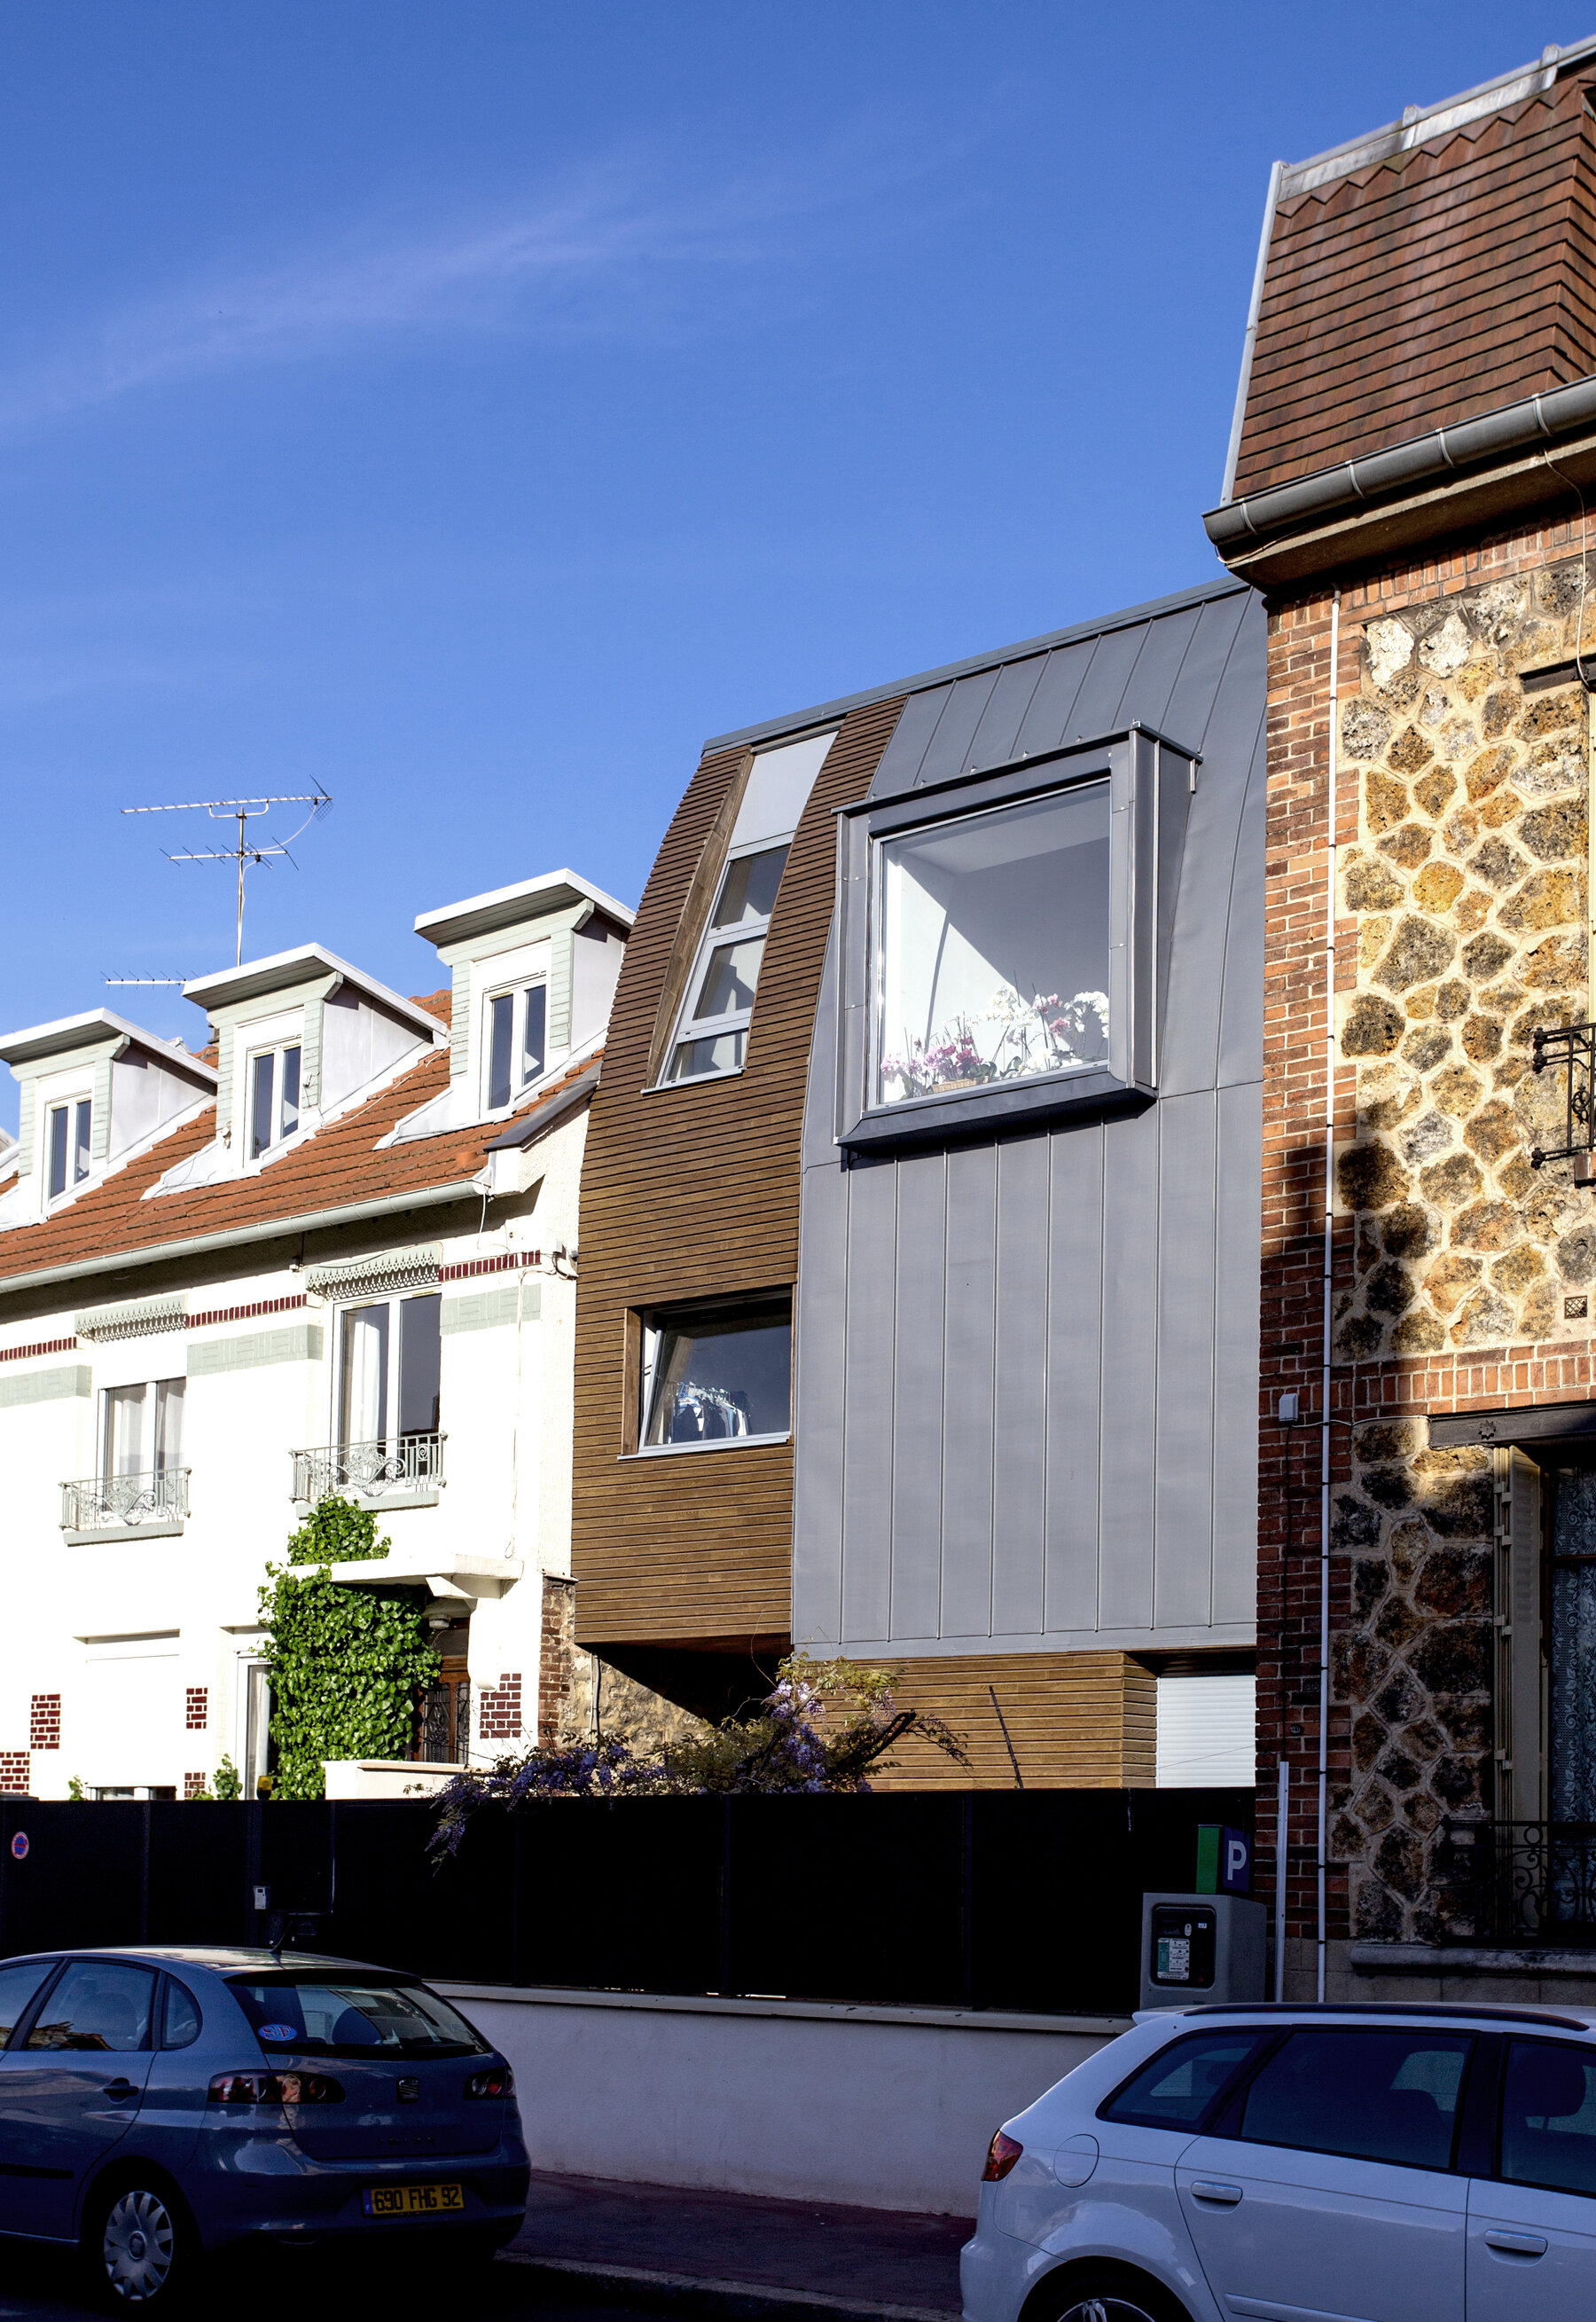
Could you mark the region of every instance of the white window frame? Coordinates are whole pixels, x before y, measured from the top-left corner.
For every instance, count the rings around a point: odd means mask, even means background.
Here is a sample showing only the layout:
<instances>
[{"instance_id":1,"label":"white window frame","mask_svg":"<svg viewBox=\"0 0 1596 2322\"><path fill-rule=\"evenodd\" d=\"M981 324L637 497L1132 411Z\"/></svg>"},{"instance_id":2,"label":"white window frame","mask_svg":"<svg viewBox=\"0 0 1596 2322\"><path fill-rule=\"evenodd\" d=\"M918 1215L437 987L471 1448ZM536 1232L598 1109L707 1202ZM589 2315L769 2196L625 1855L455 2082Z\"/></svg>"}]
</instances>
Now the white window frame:
<instances>
[{"instance_id":1,"label":"white window frame","mask_svg":"<svg viewBox=\"0 0 1596 2322\"><path fill-rule=\"evenodd\" d=\"M268 1156L300 1133L305 1106L302 1035L296 1034L293 1038L251 1048L247 1052L243 1096L246 1166L259 1166ZM269 1110L271 1133L261 1146L256 1147L256 1087L259 1065L269 1058L271 1068ZM286 1059L291 1055L296 1058L293 1125L286 1129L283 1126L287 1076Z\"/></svg>"},{"instance_id":2,"label":"white window frame","mask_svg":"<svg viewBox=\"0 0 1596 2322\"><path fill-rule=\"evenodd\" d=\"M482 1116L495 1118L512 1111L523 1092L546 1075L550 1065L548 974L541 970L500 981L485 991L480 1004L480 1065ZM510 1088L508 1097L495 1103L492 1098L492 1028L495 1002L507 999L512 1002L510 1056ZM543 994L543 1056L536 1072L517 1078L525 1053L525 1022L529 1000L535 991Z\"/></svg>"},{"instance_id":3,"label":"white window frame","mask_svg":"<svg viewBox=\"0 0 1596 2322\"><path fill-rule=\"evenodd\" d=\"M351 1442L375 1440L397 1446L406 1439L399 1426L403 1327L398 1310L416 1299L442 1297L439 1289L424 1286L407 1291L351 1299L339 1305L331 1388L333 1408L328 1441L342 1450ZM383 1430L375 1439L345 1432L343 1422L343 1391L348 1328L351 1318L372 1306L387 1305L389 1314L384 1387ZM442 1412L442 1310L440 1305L440 1376L438 1420L433 1428L409 1431L413 1434L441 1434Z\"/></svg>"},{"instance_id":4,"label":"white window frame","mask_svg":"<svg viewBox=\"0 0 1596 2322\"><path fill-rule=\"evenodd\" d=\"M123 1381L100 1389L97 1473L103 1481L114 1480L119 1471L114 1467L112 1438L114 1398L138 1387L153 1397L149 1439L149 1466L120 1472L133 1474L178 1473L185 1465L182 1436L187 1419L186 1400L187 1376L172 1375L157 1378ZM162 1420L172 1389L178 1389L180 1412L178 1458L169 1462L161 1457Z\"/></svg>"},{"instance_id":5,"label":"white window frame","mask_svg":"<svg viewBox=\"0 0 1596 2322\"><path fill-rule=\"evenodd\" d=\"M781 848L789 854L794 832L770 835L729 849L716 889L714 900L696 953L675 1029L666 1050L658 1086L679 1088L739 1075L745 1069L746 1040L757 1001L758 981L747 1007L700 1019L692 1011L716 952L741 943L767 940L786 867L785 859L771 911L721 927L714 925L716 911L736 864ZM672 1070L679 1050L690 1044L738 1033L744 1034L743 1061L702 1072L675 1075ZM762 977L762 947L759 972Z\"/></svg>"},{"instance_id":6,"label":"white window frame","mask_svg":"<svg viewBox=\"0 0 1596 2322\"><path fill-rule=\"evenodd\" d=\"M76 1093L47 1102L43 1126L42 1179L46 1202L60 1202L70 1196L92 1175L93 1094ZM64 1180L59 1189L51 1184L57 1119L65 1120ZM85 1156L81 1168L77 1166L80 1152Z\"/></svg>"}]
</instances>

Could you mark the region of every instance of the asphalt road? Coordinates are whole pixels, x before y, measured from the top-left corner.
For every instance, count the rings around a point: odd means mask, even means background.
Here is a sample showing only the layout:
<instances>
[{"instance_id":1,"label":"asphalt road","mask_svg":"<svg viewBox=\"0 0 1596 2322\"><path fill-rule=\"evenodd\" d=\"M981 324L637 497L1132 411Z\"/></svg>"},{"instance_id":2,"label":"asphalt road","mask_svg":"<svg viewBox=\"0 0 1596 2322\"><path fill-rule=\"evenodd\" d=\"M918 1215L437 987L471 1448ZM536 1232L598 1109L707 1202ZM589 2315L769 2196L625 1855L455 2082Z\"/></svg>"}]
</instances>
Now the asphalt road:
<instances>
[{"instance_id":1,"label":"asphalt road","mask_svg":"<svg viewBox=\"0 0 1596 2322\"><path fill-rule=\"evenodd\" d=\"M190 2317L224 2316L233 2322L350 2322L350 2316L379 2311L384 2322L659 2322L638 2308L544 2302L519 2266L504 2263L465 2271L321 2259L307 2252L301 2257L230 2265L210 2272L185 2311ZM105 2308L96 2300L83 2277L68 2260L12 2244L0 2246L0 2322L105 2322Z\"/></svg>"}]
</instances>

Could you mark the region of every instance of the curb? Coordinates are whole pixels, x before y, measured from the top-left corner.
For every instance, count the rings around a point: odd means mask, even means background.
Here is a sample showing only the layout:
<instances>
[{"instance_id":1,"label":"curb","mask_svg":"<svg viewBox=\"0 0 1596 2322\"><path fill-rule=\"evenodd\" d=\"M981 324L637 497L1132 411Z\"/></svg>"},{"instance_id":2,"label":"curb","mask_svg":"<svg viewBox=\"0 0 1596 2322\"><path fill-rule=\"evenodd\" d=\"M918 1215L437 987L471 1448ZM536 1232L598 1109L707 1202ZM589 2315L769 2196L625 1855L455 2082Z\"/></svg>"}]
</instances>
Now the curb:
<instances>
[{"instance_id":1,"label":"curb","mask_svg":"<svg viewBox=\"0 0 1596 2322\"><path fill-rule=\"evenodd\" d=\"M700 2278L617 2265L538 2256L512 2248L499 2251L497 2258L527 2271L538 2287L570 2302L607 2304L622 2301L661 2312L686 2312L720 2317L722 2322L958 2322L957 2308L927 2308L721 2279Z\"/></svg>"}]
</instances>

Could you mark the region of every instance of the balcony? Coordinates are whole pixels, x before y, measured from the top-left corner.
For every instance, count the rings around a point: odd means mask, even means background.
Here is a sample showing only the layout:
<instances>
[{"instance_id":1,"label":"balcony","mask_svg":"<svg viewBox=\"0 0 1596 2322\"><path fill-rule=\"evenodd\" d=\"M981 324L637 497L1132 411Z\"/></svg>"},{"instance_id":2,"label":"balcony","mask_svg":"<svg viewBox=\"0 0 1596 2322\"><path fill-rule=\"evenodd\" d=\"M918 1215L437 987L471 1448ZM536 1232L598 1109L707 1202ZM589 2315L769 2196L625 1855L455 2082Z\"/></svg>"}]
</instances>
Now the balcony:
<instances>
[{"instance_id":1,"label":"balcony","mask_svg":"<svg viewBox=\"0 0 1596 2322\"><path fill-rule=\"evenodd\" d=\"M1450 1822L1443 1827L1434 1859L1437 1908L1444 1944L1570 1949L1596 1947L1596 1824Z\"/></svg>"},{"instance_id":2,"label":"balcony","mask_svg":"<svg viewBox=\"0 0 1596 2322\"><path fill-rule=\"evenodd\" d=\"M296 1504L307 1510L330 1495L344 1495L363 1509L378 1512L437 1505L445 1479L442 1473L443 1432L431 1432L294 1451L292 1496Z\"/></svg>"},{"instance_id":3,"label":"balcony","mask_svg":"<svg viewBox=\"0 0 1596 2322\"><path fill-rule=\"evenodd\" d=\"M182 1533L188 1511L188 1467L172 1467L156 1471L85 1478L62 1484L61 1529L68 1545L88 1544L133 1535L144 1539L176 1536Z\"/></svg>"}]
</instances>

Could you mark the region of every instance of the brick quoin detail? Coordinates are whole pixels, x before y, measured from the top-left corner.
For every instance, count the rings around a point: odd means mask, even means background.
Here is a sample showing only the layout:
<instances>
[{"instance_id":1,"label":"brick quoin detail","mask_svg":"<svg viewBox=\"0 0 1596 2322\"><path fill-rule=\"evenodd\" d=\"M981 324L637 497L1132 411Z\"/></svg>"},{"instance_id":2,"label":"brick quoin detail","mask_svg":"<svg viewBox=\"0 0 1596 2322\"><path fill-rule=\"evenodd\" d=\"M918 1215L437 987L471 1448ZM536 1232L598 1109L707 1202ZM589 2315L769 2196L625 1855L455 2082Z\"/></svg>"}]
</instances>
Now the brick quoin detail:
<instances>
[{"instance_id":1,"label":"brick quoin detail","mask_svg":"<svg viewBox=\"0 0 1596 2322\"><path fill-rule=\"evenodd\" d=\"M202 1771L185 1772L183 1796L186 1800L191 1800L199 1796L206 1791L207 1787L206 1775Z\"/></svg>"},{"instance_id":2,"label":"brick quoin detail","mask_svg":"<svg viewBox=\"0 0 1596 2322\"><path fill-rule=\"evenodd\" d=\"M0 1751L0 1793L27 1794L31 1788L30 1771L30 1753L25 1751Z\"/></svg>"},{"instance_id":3,"label":"brick quoin detail","mask_svg":"<svg viewBox=\"0 0 1596 2322\"><path fill-rule=\"evenodd\" d=\"M61 1697L60 1694L35 1694L31 1699L31 1749L34 1751L53 1751L60 1748Z\"/></svg>"},{"instance_id":4,"label":"brick quoin detail","mask_svg":"<svg viewBox=\"0 0 1596 2322\"><path fill-rule=\"evenodd\" d=\"M521 1712L521 1672L501 1673L498 1688L483 1688L480 1695L479 1735L482 1740L519 1738L522 1731Z\"/></svg>"},{"instance_id":5,"label":"brick quoin detail","mask_svg":"<svg viewBox=\"0 0 1596 2322\"><path fill-rule=\"evenodd\" d=\"M187 1688L186 1728L189 1731L205 1731L208 1723L208 1688L191 1687Z\"/></svg>"},{"instance_id":6,"label":"brick quoin detail","mask_svg":"<svg viewBox=\"0 0 1596 2322\"><path fill-rule=\"evenodd\" d=\"M547 1574L543 1584L537 1720L537 1736L540 1745L552 1746L557 1742L561 1720L570 1695L573 1673L573 1587Z\"/></svg>"}]
</instances>

